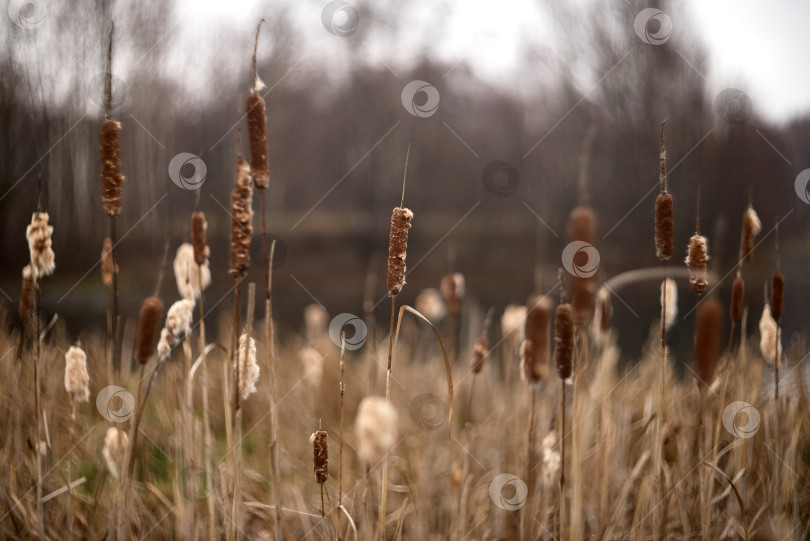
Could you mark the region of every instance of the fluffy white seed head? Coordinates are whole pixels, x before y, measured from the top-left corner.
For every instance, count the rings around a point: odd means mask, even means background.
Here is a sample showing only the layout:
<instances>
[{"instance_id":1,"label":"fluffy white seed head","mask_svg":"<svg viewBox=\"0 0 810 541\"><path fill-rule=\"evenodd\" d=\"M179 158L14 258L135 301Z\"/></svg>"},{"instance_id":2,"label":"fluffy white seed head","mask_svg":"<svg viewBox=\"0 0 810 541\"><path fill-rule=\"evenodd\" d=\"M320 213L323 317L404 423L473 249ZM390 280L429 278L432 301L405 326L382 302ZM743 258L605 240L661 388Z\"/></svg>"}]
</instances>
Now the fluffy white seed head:
<instances>
[{"instance_id":1,"label":"fluffy white seed head","mask_svg":"<svg viewBox=\"0 0 810 541\"><path fill-rule=\"evenodd\" d=\"M157 348L160 361L165 361L169 356L171 352L171 348L178 344L183 338L187 334L191 332L191 324L193 320L193 310L195 305L194 301L184 299L175 302L170 308L167 314L165 325L161 332L160 339Z\"/></svg>"},{"instance_id":2,"label":"fluffy white seed head","mask_svg":"<svg viewBox=\"0 0 810 541\"><path fill-rule=\"evenodd\" d=\"M28 240L32 272L35 280L52 274L55 268L55 256L52 246L52 242L53 226L48 226L49 216L47 212L35 212L32 216L31 224L26 228L26 236Z\"/></svg>"},{"instance_id":3,"label":"fluffy white seed head","mask_svg":"<svg viewBox=\"0 0 810 541\"><path fill-rule=\"evenodd\" d=\"M760 336L760 350L764 358L769 364L773 364L777 356L777 346L780 357L783 351L781 345L781 331L771 313L770 306L765 304L759 324Z\"/></svg>"},{"instance_id":4,"label":"fluffy white seed head","mask_svg":"<svg viewBox=\"0 0 810 541\"><path fill-rule=\"evenodd\" d=\"M665 310L663 314L666 328L672 327L676 321L678 313L678 295L677 284L673 279L667 278L661 285L660 301L663 310L665 303L666 305ZM664 301L664 297L666 294L666 303Z\"/></svg>"},{"instance_id":5,"label":"fluffy white seed head","mask_svg":"<svg viewBox=\"0 0 810 541\"><path fill-rule=\"evenodd\" d=\"M312 347L306 346L298 350L298 357L302 364L304 372L304 377L309 384L314 387L319 387L323 376L323 371L324 359L318 350Z\"/></svg>"},{"instance_id":6,"label":"fluffy white seed head","mask_svg":"<svg viewBox=\"0 0 810 541\"><path fill-rule=\"evenodd\" d=\"M238 363L239 361L239 384L240 398L243 402L251 395L256 392L256 384L259 378L260 370L256 360L256 344L253 338L248 336L247 331L243 330L239 340Z\"/></svg>"},{"instance_id":7,"label":"fluffy white seed head","mask_svg":"<svg viewBox=\"0 0 810 541\"><path fill-rule=\"evenodd\" d=\"M80 402L87 402L90 394L89 387L89 377L86 364L87 355L80 347L71 346L65 355L65 387L67 392L71 395L73 400Z\"/></svg>"},{"instance_id":8,"label":"fluffy white seed head","mask_svg":"<svg viewBox=\"0 0 810 541\"><path fill-rule=\"evenodd\" d=\"M524 337L524 330L527 313L527 306L508 305L505 309L501 319L502 337L509 337L513 340L517 341L518 343L522 341Z\"/></svg>"},{"instance_id":9,"label":"fluffy white seed head","mask_svg":"<svg viewBox=\"0 0 810 541\"><path fill-rule=\"evenodd\" d=\"M426 288L420 292L415 301L416 309L432 322L442 320L446 315L447 311L442 297L438 290L434 288Z\"/></svg>"},{"instance_id":10,"label":"fluffy white seed head","mask_svg":"<svg viewBox=\"0 0 810 541\"><path fill-rule=\"evenodd\" d=\"M128 445L128 437L127 433L115 427L109 427L106 433L104 442L103 455L110 473L114 478L118 479L120 461L124 460L125 451Z\"/></svg>"},{"instance_id":11,"label":"fluffy white seed head","mask_svg":"<svg viewBox=\"0 0 810 541\"><path fill-rule=\"evenodd\" d=\"M193 244L188 243L184 243L178 248L174 262L174 272L179 293L184 299L195 301L200 295L202 291L210 285L211 281L211 274L208 264L198 265L195 260Z\"/></svg>"},{"instance_id":12,"label":"fluffy white seed head","mask_svg":"<svg viewBox=\"0 0 810 541\"><path fill-rule=\"evenodd\" d=\"M318 343L327 333L329 318L327 311L323 306L314 303L305 307L304 312L305 332L307 343L313 345Z\"/></svg>"},{"instance_id":13,"label":"fluffy white seed head","mask_svg":"<svg viewBox=\"0 0 810 541\"><path fill-rule=\"evenodd\" d=\"M376 396L371 396L363 399L360 403L355 423L355 432L359 441L358 456L373 467L380 462L396 443L398 431L397 427L398 417L395 408L382 397Z\"/></svg>"}]
</instances>

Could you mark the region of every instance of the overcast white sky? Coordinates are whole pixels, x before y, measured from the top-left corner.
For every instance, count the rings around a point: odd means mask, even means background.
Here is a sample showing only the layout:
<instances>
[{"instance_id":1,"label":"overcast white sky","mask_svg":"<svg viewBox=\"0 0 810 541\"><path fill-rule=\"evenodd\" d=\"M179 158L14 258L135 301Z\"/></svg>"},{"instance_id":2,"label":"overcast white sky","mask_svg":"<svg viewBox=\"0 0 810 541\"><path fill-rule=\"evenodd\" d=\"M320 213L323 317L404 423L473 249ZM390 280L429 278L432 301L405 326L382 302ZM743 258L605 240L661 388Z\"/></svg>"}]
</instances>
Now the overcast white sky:
<instances>
[{"instance_id":1,"label":"overcast white sky","mask_svg":"<svg viewBox=\"0 0 810 541\"><path fill-rule=\"evenodd\" d=\"M730 87L741 88L751 96L755 108L761 115L775 122L785 121L793 116L810 112L810 63L806 57L810 47L810 0L682 0L709 52L710 67L706 76L713 91ZM428 32L432 21L441 16L442 39L433 45L433 53L447 61L467 60L484 76L499 78L525 66L517 66L519 45L526 39L543 40L545 19L538 0L455 0L449 2L450 12L435 13L430 2L413 2L399 6L403 18L397 21L419 40L420 32ZM253 25L262 13L255 2L247 0L182 0L178 6L184 20L180 33L193 32L199 36L205 29L231 22L241 27ZM320 10L328 1L294 2L295 17L301 24L308 42L316 48L315 54L323 58L335 44L320 24ZM383 49L378 54L389 63L402 62L409 52L400 50L395 59ZM675 21L673 33L678 32L679 21ZM378 53L370 50L369 59Z\"/></svg>"}]
</instances>

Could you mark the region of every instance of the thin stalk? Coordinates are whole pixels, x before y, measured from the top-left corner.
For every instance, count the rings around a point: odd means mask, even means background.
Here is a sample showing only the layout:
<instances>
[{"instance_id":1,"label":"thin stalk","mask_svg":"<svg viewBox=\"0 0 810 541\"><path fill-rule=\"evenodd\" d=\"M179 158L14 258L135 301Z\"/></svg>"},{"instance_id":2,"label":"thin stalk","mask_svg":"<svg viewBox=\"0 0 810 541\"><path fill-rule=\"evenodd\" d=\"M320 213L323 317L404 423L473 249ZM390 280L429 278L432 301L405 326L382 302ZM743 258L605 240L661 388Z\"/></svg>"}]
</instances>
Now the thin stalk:
<instances>
[{"instance_id":1,"label":"thin stalk","mask_svg":"<svg viewBox=\"0 0 810 541\"><path fill-rule=\"evenodd\" d=\"M183 345L184 359L184 397L182 410L183 424L183 449L185 466L192 472L196 465L194 460L193 411L193 390L191 377L192 355L192 337L190 333L185 336ZM182 515L185 530L184 535L189 538L194 536L194 525L196 518L196 503L185 501L181 503L184 511Z\"/></svg>"},{"instance_id":2,"label":"thin stalk","mask_svg":"<svg viewBox=\"0 0 810 541\"><path fill-rule=\"evenodd\" d=\"M211 459L212 438L209 413L208 390L208 380L205 345L204 301L202 291L199 298L199 347L202 358L202 388L204 443L204 461L206 484L206 499L208 510L208 536L210 541L214 541L216 537L216 509L213 488L213 473ZM202 266L198 265L198 280L202 285Z\"/></svg>"},{"instance_id":3,"label":"thin stalk","mask_svg":"<svg viewBox=\"0 0 810 541\"><path fill-rule=\"evenodd\" d=\"M35 281L35 303L36 333L35 338L36 348L36 352L34 368L35 374L35 405L36 427L36 436L34 444L34 450L36 457L36 462L37 480L36 487L37 509L38 524L40 539L46 539L45 533L44 512L42 497L42 468L40 448L41 418L40 371L39 367L41 352L41 322L40 318L41 304L41 283L39 277Z\"/></svg>"},{"instance_id":4,"label":"thin stalk","mask_svg":"<svg viewBox=\"0 0 810 541\"><path fill-rule=\"evenodd\" d=\"M120 373L120 350L119 327L120 323L119 316L118 277L118 273L117 262L115 254L116 236L115 216L110 216L109 227L109 234L111 242L110 256L112 261L113 272L112 279L112 344L111 348L112 352L112 365L115 374Z\"/></svg>"},{"instance_id":5,"label":"thin stalk","mask_svg":"<svg viewBox=\"0 0 810 541\"><path fill-rule=\"evenodd\" d=\"M385 539L385 531L387 496L388 471L389 465L389 457L390 453L386 453L382 474L381 487L381 496L379 522L379 539L382 541ZM390 404L390 383L392 367L393 342L394 336L395 305L396 295L391 295L391 307L389 333L389 343L388 360L386 380L386 402ZM403 184L403 199L404 197L404 182Z\"/></svg>"},{"instance_id":6,"label":"thin stalk","mask_svg":"<svg viewBox=\"0 0 810 541\"><path fill-rule=\"evenodd\" d=\"M235 426L236 434L234 464L233 498L232 507L232 518L233 538L238 541L241 531L241 479L242 411L240 403L240 389L239 385L240 371L241 349L237 340L235 352L237 356L235 366L236 380L234 404L235 408ZM247 332L247 341L246 350L249 350L249 341L251 336L255 310L255 283L251 282L248 286L248 299L246 319ZM249 355L249 351L245 351L245 356Z\"/></svg>"},{"instance_id":7,"label":"thin stalk","mask_svg":"<svg viewBox=\"0 0 810 541\"><path fill-rule=\"evenodd\" d=\"M661 482L662 474L661 457L663 445L663 426L664 422L663 415L665 408L665 373L667 366L666 332L667 290L667 264L664 260L662 264L663 274L663 291L661 307L660 340L661 359L658 371L658 397L659 401L656 422L655 441L652 447L654 452L653 463L653 498L652 502L653 508L653 540L659 539L660 523L658 500L661 493Z\"/></svg>"},{"instance_id":8,"label":"thin stalk","mask_svg":"<svg viewBox=\"0 0 810 541\"><path fill-rule=\"evenodd\" d=\"M73 540L73 529L74 519L72 509L72 489L71 485L72 481L72 470L71 466L72 458L72 451L67 458L67 482L68 496L67 503L68 535L68 539ZM71 413L70 436L70 441L75 442L75 402L71 392Z\"/></svg>"},{"instance_id":9,"label":"thin stalk","mask_svg":"<svg viewBox=\"0 0 810 541\"><path fill-rule=\"evenodd\" d=\"M566 512L564 488L565 480L565 413L566 391L565 393L566 384L564 378L561 381L562 392L561 405L561 424L560 435L561 451L560 455L561 459L561 464L559 484L560 492L559 510L560 518L560 528L559 532L561 541L566 538L565 533Z\"/></svg>"},{"instance_id":10,"label":"thin stalk","mask_svg":"<svg viewBox=\"0 0 810 541\"><path fill-rule=\"evenodd\" d=\"M265 328L266 344L270 378L271 426L270 430L271 434L270 455L273 481L274 517L276 541L283 541L283 534L281 520L280 486L279 473L278 438L278 417L275 386L275 372L274 337L272 319L272 303L271 299L272 283L272 272L268 271L266 275L267 283L267 290L265 302ZM272 264L275 246L275 242L272 242L268 258L268 269L272 269Z\"/></svg>"},{"instance_id":11,"label":"thin stalk","mask_svg":"<svg viewBox=\"0 0 810 541\"><path fill-rule=\"evenodd\" d=\"M340 399L339 408L340 412L339 429L339 479L338 506L343 505L342 501L343 497L343 445L344 441L343 437L344 419L344 404L345 382L345 365L344 361L345 353L345 331L341 335L340 372ZM338 538L341 539L341 534L342 530L340 517L338 514L338 522L336 526L338 532Z\"/></svg>"}]
</instances>

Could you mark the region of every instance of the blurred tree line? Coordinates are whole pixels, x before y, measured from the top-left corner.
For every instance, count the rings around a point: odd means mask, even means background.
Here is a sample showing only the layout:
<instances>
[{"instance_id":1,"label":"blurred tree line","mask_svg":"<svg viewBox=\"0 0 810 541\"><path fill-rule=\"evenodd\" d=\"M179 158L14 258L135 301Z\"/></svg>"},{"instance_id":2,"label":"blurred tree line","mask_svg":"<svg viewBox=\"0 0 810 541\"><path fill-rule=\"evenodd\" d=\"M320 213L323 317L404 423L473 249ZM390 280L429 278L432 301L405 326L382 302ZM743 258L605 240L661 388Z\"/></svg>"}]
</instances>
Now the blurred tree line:
<instances>
[{"instance_id":1,"label":"blurred tree line","mask_svg":"<svg viewBox=\"0 0 810 541\"><path fill-rule=\"evenodd\" d=\"M279 242L276 294L280 317L297 323L301 307L315 298L333 312L359 310L369 269L379 276L376 298L382 294L390 210L399 203L406 149L411 146L405 202L415 213L408 259L413 272L403 295L406 302L451 270L466 274L469 289L485 306L522 302L533 289L544 291L553 285L566 237L567 214L578 202L579 155L586 130L595 128L587 195L596 212L601 277L656 263L652 239L653 204L658 180L658 128L666 118L671 190L676 202L676 245L685 248L694 229L699 181L701 230L710 238L711 270L723 277L736 262L741 215L751 197L768 233L778 216L790 215L780 228L783 270L797 293L808 294L807 206L794 193L793 180L810 158L810 121L806 117L775 127L742 102L729 103L706 83L707 54L681 7L665 5L676 30L662 46L643 42L632 26L640 7L622 3L540 4L550 28L548 39L526 43L519 58L520 69L504 80L481 77L472 64L441 62L429 42L443 32L442 19L453 2L432 3L433 16L417 29L400 25L406 8L394 2L357 4L361 23L350 37L333 36L319 22L321 3L264 3L246 26L227 23L216 33L195 38L220 44L214 57L200 57L194 43L175 42L184 14L173 5L155 0L133 3L87 2L49 6L45 25L28 31L4 20L0 67L0 209L3 251L0 286L10 299L17 299L20 271L27 259L24 229L37 205L37 177L43 177L43 202L54 226L57 272L46 292L56 312L94 314L94 323L103 321L104 298L97 270L64 295L98 259L107 228L99 191L98 129L103 113L98 105L110 19L115 21L113 73L120 77L114 117L123 123L124 202L119 228L123 311L134 314L142 298L155 290L162 258L189 237L189 214L198 207L207 213L215 283L207 294L215 300L227 292L228 207L239 132L245 135L244 104L252 82L249 67L256 20L268 18L259 41L259 74L266 83L271 181L268 197L269 227ZM169 160L180 151L200 155L208 174L199 193L178 188L167 175ZM413 79L433 84L441 98L436 113L420 119L403 108L402 89ZM774 270L773 235L757 250L749 295L752 307L762 302L756 286ZM657 305L646 300L656 285L620 293L645 322L655 317ZM414 51L408 62L385 63L369 52L381 42ZM511 166L487 186L488 165L497 159ZM637 344L647 333L643 324L628 331ZM173 279L165 277L160 292L172 299ZM614 303L617 318L634 318L620 303ZM316 46L331 53L326 60L306 51ZM261 280L261 269L255 264L250 279ZM419 92L413 99L420 106L428 96ZM517 171L511 186L504 174ZM684 314L692 302L684 293Z\"/></svg>"}]
</instances>

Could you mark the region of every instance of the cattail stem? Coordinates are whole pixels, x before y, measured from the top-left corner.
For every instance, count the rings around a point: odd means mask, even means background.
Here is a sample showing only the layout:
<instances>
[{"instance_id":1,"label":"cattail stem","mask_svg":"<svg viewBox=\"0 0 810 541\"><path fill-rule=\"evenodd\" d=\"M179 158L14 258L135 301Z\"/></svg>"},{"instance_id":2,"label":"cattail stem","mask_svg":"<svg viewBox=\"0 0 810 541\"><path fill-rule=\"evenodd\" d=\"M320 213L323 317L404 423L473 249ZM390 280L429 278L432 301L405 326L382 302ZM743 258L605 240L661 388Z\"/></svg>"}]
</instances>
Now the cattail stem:
<instances>
[{"instance_id":1,"label":"cattail stem","mask_svg":"<svg viewBox=\"0 0 810 541\"><path fill-rule=\"evenodd\" d=\"M379 537L380 541L384 541L385 537L386 508L387 502L387 486L388 482L389 452L385 457L383 469L382 473L380 510L379 521ZM386 379L386 402L390 404L390 383L392 367L393 342L394 336L395 304L396 294L391 294L391 307L389 333L389 340L388 361Z\"/></svg>"},{"instance_id":2,"label":"cattail stem","mask_svg":"<svg viewBox=\"0 0 810 541\"><path fill-rule=\"evenodd\" d=\"M199 348L202 359L202 391L203 413L204 463L206 482L206 501L208 509L208 531L209 541L216 541L216 508L213 487L213 474L211 456L212 438L209 413L208 380L206 361L204 309L204 299L201 291L199 298ZM197 266L199 284L202 284L202 265Z\"/></svg>"},{"instance_id":3,"label":"cattail stem","mask_svg":"<svg viewBox=\"0 0 810 541\"><path fill-rule=\"evenodd\" d=\"M341 350L339 363L340 365L340 379L339 388L340 392L339 415L339 463L338 467L339 471L338 480L339 478L338 504L342 506L343 498L343 438L344 416L345 371L345 365L344 361L345 353L345 331L341 335ZM340 518L337 525L338 534L338 538L341 539L341 522Z\"/></svg>"},{"instance_id":4,"label":"cattail stem","mask_svg":"<svg viewBox=\"0 0 810 541\"><path fill-rule=\"evenodd\" d=\"M36 322L35 347L35 361L34 366L36 433L34 444L34 450L36 458L37 484L36 482L37 512L40 539L46 539L45 533L44 510L42 499L42 468L40 446L41 422L42 413L40 409L41 396L40 391L40 382L41 332L41 283L38 277L35 281L35 310L34 314Z\"/></svg>"},{"instance_id":5,"label":"cattail stem","mask_svg":"<svg viewBox=\"0 0 810 541\"><path fill-rule=\"evenodd\" d=\"M274 337L272 319L272 302L271 298L272 284L272 265L276 242L272 242L269 249L268 262L269 271L266 276L267 282L267 292L265 302L265 331L267 355L269 368L270 388L270 402L271 412L270 419L271 425L270 429L271 437L270 449L271 471L273 479L274 517L276 541L283 541L283 536L280 511L281 512L278 451L278 417L275 386L275 372Z\"/></svg>"},{"instance_id":6,"label":"cattail stem","mask_svg":"<svg viewBox=\"0 0 810 541\"><path fill-rule=\"evenodd\" d=\"M657 410L656 421L655 442L652 447L654 454L653 464L654 469L653 476L653 539L658 539L661 528L660 522L658 501L661 494L661 487L663 472L661 462L663 446L663 429L664 421L663 416L665 409L665 374L667 367L666 326L667 303L668 299L666 283L667 279L667 262L662 260L662 266L664 277L664 285L661 305L660 342L661 358L658 369L658 397L659 401Z\"/></svg>"},{"instance_id":7,"label":"cattail stem","mask_svg":"<svg viewBox=\"0 0 810 541\"><path fill-rule=\"evenodd\" d=\"M118 337L119 333L118 328L119 322L118 274L117 261L115 254L116 237L115 214L109 217L109 236L111 240L110 256L113 263L112 286L112 316L111 314L112 324L111 328L112 334L111 352L112 354L112 366L115 374L120 373L120 345Z\"/></svg>"},{"instance_id":8,"label":"cattail stem","mask_svg":"<svg viewBox=\"0 0 810 541\"><path fill-rule=\"evenodd\" d=\"M565 485L565 420L566 384L565 379L561 378L561 417L560 434L561 454L560 452L561 463L559 483L560 493L559 509L560 513L560 540L564 541L566 537L565 534L566 511L564 485Z\"/></svg>"}]
</instances>

